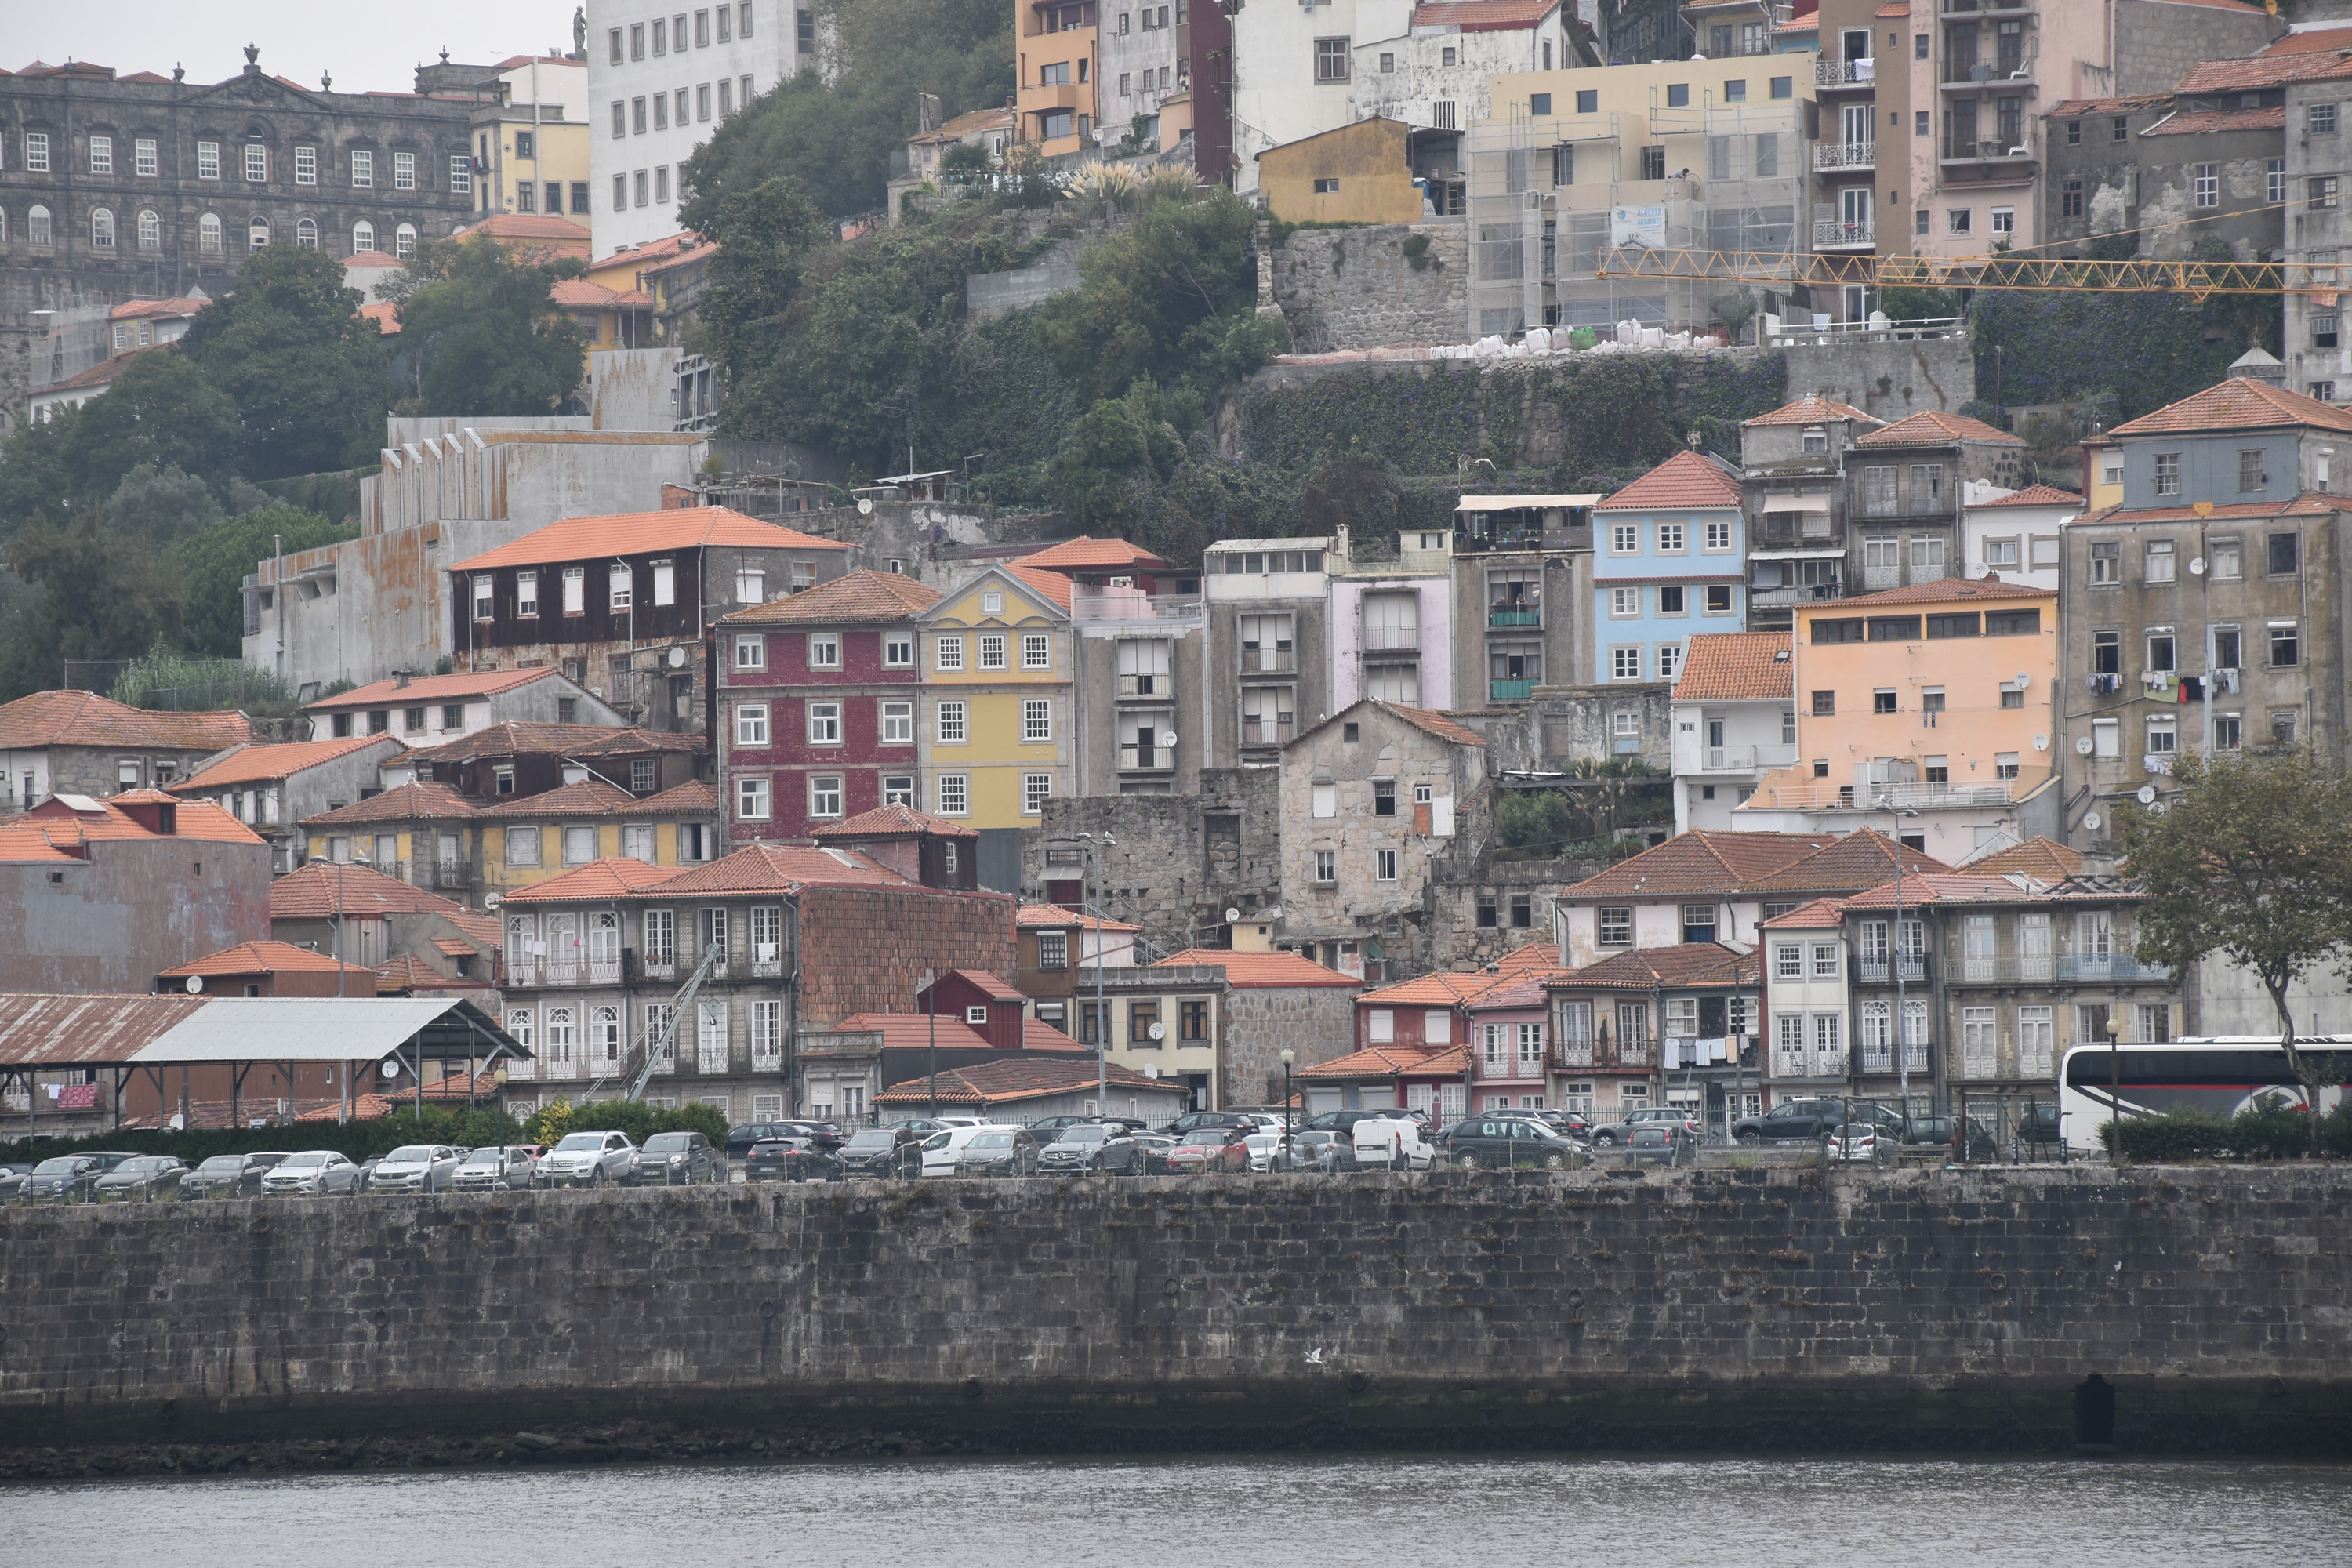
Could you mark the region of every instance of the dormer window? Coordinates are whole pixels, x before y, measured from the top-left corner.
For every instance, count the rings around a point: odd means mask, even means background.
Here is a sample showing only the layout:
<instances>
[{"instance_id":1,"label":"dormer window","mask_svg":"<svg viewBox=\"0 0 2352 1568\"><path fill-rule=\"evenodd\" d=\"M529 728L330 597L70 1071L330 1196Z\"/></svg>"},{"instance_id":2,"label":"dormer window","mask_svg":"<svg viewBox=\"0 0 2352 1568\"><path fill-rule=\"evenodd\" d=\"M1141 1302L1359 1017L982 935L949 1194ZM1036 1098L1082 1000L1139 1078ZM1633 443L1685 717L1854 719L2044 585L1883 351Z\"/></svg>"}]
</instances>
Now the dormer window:
<instances>
[{"instance_id":1,"label":"dormer window","mask_svg":"<svg viewBox=\"0 0 2352 1568\"><path fill-rule=\"evenodd\" d=\"M988 1024L988 1009L985 1005L971 1005L965 1010L965 1022L971 1026L983 1027Z\"/></svg>"}]
</instances>

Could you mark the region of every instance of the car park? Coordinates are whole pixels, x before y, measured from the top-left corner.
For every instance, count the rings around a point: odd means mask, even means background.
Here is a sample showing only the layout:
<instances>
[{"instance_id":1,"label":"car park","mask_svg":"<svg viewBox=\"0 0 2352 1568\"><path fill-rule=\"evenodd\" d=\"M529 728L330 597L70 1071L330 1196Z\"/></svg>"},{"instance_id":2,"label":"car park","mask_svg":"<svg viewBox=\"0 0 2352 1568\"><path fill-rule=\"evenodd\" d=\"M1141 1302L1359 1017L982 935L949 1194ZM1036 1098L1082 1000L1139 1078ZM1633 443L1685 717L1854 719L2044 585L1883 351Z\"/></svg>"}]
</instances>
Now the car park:
<instances>
[{"instance_id":1,"label":"car park","mask_svg":"<svg viewBox=\"0 0 2352 1568\"><path fill-rule=\"evenodd\" d=\"M1272 1168L1277 1171L1327 1173L1355 1169L1352 1142L1346 1134L1325 1129L1303 1129L1295 1130L1275 1158Z\"/></svg>"},{"instance_id":2,"label":"car park","mask_svg":"<svg viewBox=\"0 0 2352 1568\"><path fill-rule=\"evenodd\" d=\"M637 1185L725 1184L730 1177L728 1163L702 1132L670 1131L652 1135L638 1152L631 1180Z\"/></svg>"},{"instance_id":3,"label":"car park","mask_svg":"<svg viewBox=\"0 0 2352 1568\"><path fill-rule=\"evenodd\" d=\"M1248 1152L1250 1170L1264 1173L1277 1168L1276 1163L1286 1148L1287 1139L1283 1131L1277 1127L1270 1130L1261 1128L1244 1135L1244 1143Z\"/></svg>"},{"instance_id":4,"label":"car park","mask_svg":"<svg viewBox=\"0 0 2352 1568\"><path fill-rule=\"evenodd\" d=\"M945 1130L953 1125L966 1124L961 1122L952 1122L947 1118L910 1117L892 1120L880 1125L887 1129L904 1129L925 1134Z\"/></svg>"},{"instance_id":5,"label":"car park","mask_svg":"<svg viewBox=\"0 0 2352 1568\"><path fill-rule=\"evenodd\" d=\"M142 1155L126 1161L99 1177L92 1188L93 1200L101 1203L126 1202L153 1202L160 1198L177 1200L182 1178L189 1173L189 1166L173 1155Z\"/></svg>"},{"instance_id":6,"label":"car park","mask_svg":"<svg viewBox=\"0 0 2352 1568\"><path fill-rule=\"evenodd\" d=\"M1318 1114L1303 1123L1306 1130L1325 1131L1346 1134L1360 1121L1370 1120L1391 1120L1409 1114L1396 1107L1387 1107L1326 1111Z\"/></svg>"},{"instance_id":7,"label":"car park","mask_svg":"<svg viewBox=\"0 0 2352 1568\"><path fill-rule=\"evenodd\" d=\"M1207 1124L1196 1126L1178 1138L1165 1159L1171 1173L1247 1171L1250 1167L1250 1153L1244 1131L1231 1124Z\"/></svg>"},{"instance_id":8,"label":"car park","mask_svg":"<svg viewBox=\"0 0 2352 1568\"><path fill-rule=\"evenodd\" d=\"M1685 1165L1693 1162L1696 1141L1689 1130L1676 1121L1637 1123L1625 1135L1624 1147L1627 1155L1633 1164L1662 1163Z\"/></svg>"},{"instance_id":9,"label":"car park","mask_svg":"<svg viewBox=\"0 0 2352 1568\"><path fill-rule=\"evenodd\" d=\"M273 1197L298 1195L348 1195L359 1193L362 1180L361 1168L339 1151L310 1151L289 1154L270 1168L262 1177L262 1196Z\"/></svg>"},{"instance_id":10,"label":"car park","mask_svg":"<svg viewBox=\"0 0 2352 1568\"><path fill-rule=\"evenodd\" d=\"M90 1200L96 1183L110 1167L96 1154L57 1155L39 1162L23 1182L20 1201L45 1204L70 1204Z\"/></svg>"},{"instance_id":11,"label":"car park","mask_svg":"<svg viewBox=\"0 0 2352 1568\"><path fill-rule=\"evenodd\" d=\"M207 1159L180 1178L181 1197L190 1200L258 1196L265 1173L288 1157L285 1152L261 1152L240 1154L216 1155Z\"/></svg>"},{"instance_id":12,"label":"car park","mask_svg":"<svg viewBox=\"0 0 2352 1568\"><path fill-rule=\"evenodd\" d=\"M957 1165L963 1147L982 1131L994 1129L994 1123L978 1123L948 1128L929 1135L919 1147L919 1174L926 1177L946 1177L957 1173Z\"/></svg>"},{"instance_id":13,"label":"car park","mask_svg":"<svg viewBox=\"0 0 2352 1568\"><path fill-rule=\"evenodd\" d=\"M365 1190L371 1194L409 1192L434 1193L445 1190L466 1157L466 1152L453 1146L420 1145L399 1146L372 1163L365 1175Z\"/></svg>"},{"instance_id":14,"label":"car park","mask_svg":"<svg viewBox=\"0 0 2352 1568\"><path fill-rule=\"evenodd\" d=\"M1044 1173L1068 1173L1112 1172L1126 1174L1145 1173L1145 1153L1137 1135L1122 1123L1087 1123L1064 1127L1053 1140L1039 1150L1037 1169Z\"/></svg>"},{"instance_id":15,"label":"car park","mask_svg":"<svg viewBox=\"0 0 2352 1568\"><path fill-rule=\"evenodd\" d=\"M625 1134L616 1131L579 1131L567 1134L540 1161L533 1178L534 1187L592 1186L627 1182L635 1173L636 1149Z\"/></svg>"},{"instance_id":16,"label":"car park","mask_svg":"<svg viewBox=\"0 0 2352 1568\"><path fill-rule=\"evenodd\" d=\"M536 1165L536 1146L521 1144L480 1147L468 1153L446 1183L449 1191L502 1191L530 1188Z\"/></svg>"},{"instance_id":17,"label":"car park","mask_svg":"<svg viewBox=\"0 0 2352 1568\"><path fill-rule=\"evenodd\" d=\"M1171 1135L1146 1131L1134 1134L1134 1141L1139 1152L1139 1174L1166 1174L1170 1173L1169 1157L1179 1141Z\"/></svg>"},{"instance_id":18,"label":"car park","mask_svg":"<svg viewBox=\"0 0 2352 1568\"><path fill-rule=\"evenodd\" d=\"M1038 1168L1039 1149L1035 1136L1024 1128L992 1127L977 1130L975 1136L965 1142L960 1150L955 1169L960 1176L1023 1176L1034 1174Z\"/></svg>"},{"instance_id":19,"label":"car park","mask_svg":"<svg viewBox=\"0 0 2352 1568\"><path fill-rule=\"evenodd\" d=\"M754 1144L744 1162L746 1183L772 1182L843 1181L847 1175L841 1156L803 1137L764 1139Z\"/></svg>"},{"instance_id":20,"label":"car park","mask_svg":"<svg viewBox=\"0 0 2352 1568\"><path fill-rule=\"evenodd\" d=\"M1212 1129L1234 1129L1242 1127L1247 1119L1234 1111L1192 1111L1180 1116L1160 1130L1181 1139L1197 1131Z\"/></svg>"},{"instance_id":21,"label":"car park","mask_svg":"<svg viewBox=\"0 0 2352 1568\"><path fill-rule=\"evenodd\" d=\"M743 1159L755 1142L776 1139L799 1139L814 1142L829 1150L838 1148L845 1140L832 1124L811 1121L776 1120L730 1126L724 1147L729 1159Z\"/></svg>"},{"instance_id":22,"label":"car park","mask_svg":"<svg viewBox=\"0 0 2352 1568\"><path fill-rule=\"evenodd\" d=\"M1696 1117L1680 1106L1644 1106L1629 1110L1619 1122L1596 1127L1591 1137L1596 1147L1609 1147L1628 1142L1631 1131L1638 1127L1657 1125L1678 1126L1695 1138L1700 1131Z\"/></svg>"},{"instance_id":23,"label":"car park","mask_svg":"<svg viewBox=\"0 0 2352 1568\"><path fill-rule=\"evenodd\" d=\"M1435 1152L1422 1137L1420 1124L1409 1119L1400 1117L1358 1121L1349 1131L1357 1164L1360 1169L1429 1170Z\"/></svg>"},{"instance_id":24,"label":"car park","mask_svg":"<svg viewBox=\"0 0 2352 1568\"><path fill-rule=\"evenodd\" d=\"M1436 1141L1454 1169L1481 1169L1524 1168L1565 1169L1575 1163L1583 1148L1544 1121L1529 1117L1486 1116L1466 1119L1447 1128Z\"/></svg>"},{"instance_id":25,"label":"car park","mask_svg":"<svg viewBox=\"0 0 2352 1568\"><path fill-rule=\"evenodd\" d=\"M919 1167L919 1146L924 1134L909 1125L861 1128L854 1131L835 1154L849 1176L893 1177L915 1174Z\"/></svg>"}]
</instances>

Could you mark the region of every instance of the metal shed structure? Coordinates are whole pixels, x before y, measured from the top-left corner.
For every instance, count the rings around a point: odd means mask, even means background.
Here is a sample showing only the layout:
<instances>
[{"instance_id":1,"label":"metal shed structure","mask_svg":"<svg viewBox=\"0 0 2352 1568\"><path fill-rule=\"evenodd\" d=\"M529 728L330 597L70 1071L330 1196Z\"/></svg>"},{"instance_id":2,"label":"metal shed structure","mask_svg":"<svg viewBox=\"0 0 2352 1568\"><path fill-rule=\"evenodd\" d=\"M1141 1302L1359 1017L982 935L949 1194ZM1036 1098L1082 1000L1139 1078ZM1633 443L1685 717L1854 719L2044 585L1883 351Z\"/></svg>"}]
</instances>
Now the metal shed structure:
<instances>
[{"instance_id":1,"label":"metal shed structure","mask_svg":"<svg viewBox=\"0 0 2352 1568\"><path fill-rule=\"evenodd\" d=\"M204 999L190 995L0 994L0 1094L22 1088L28 1098L27 1135L37 1131L40 1111L37 1076L40 1071L112 1070L119 1085L133 1056L206 1005Z\"/></svg>"}]
</instances>

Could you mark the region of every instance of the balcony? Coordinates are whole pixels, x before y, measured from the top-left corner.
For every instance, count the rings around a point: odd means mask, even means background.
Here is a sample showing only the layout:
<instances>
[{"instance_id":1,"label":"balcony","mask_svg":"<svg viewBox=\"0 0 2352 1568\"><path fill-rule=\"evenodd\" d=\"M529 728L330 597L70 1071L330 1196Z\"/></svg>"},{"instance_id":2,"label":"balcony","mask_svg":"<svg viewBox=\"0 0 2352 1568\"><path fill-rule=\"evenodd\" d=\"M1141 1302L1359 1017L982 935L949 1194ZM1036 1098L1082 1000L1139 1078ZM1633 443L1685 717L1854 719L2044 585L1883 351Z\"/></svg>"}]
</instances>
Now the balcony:
<instances>
[{"instance_id":1,"label":"balcony","mask_svg":"<svg viewBox=\"0 0 2352 1568\"><path fill-rule=\"evenodd\" d=\"M1166 704L1175 695L1175 683L1172 675L1162 672L1155 674L1122 674L1118 676L1118 700L1145 700Z\"/></svg>"},{"instance_id":2,"label":"balcony","mask_svg":"<svg viewBox=\"0 0 2352 1568\"><path fill-rule=\"evenodd\" d=\"M1982 183L2008 183L2031 179L2037 165L2030 138L2022 134L2014 139L1948 139L1941 146L1941 163L1946 165L1962 165L1952 172Z\"/></svg>"},{"instance_id":3,"label":"balcony","mask_svg":"<svg viewBox=\"0 0 2352 1568\"><path fill-rule=\"evenodd\" d=\"M1843 1050L1775 1051L1771 1058L1770 1070L1775 1080L1843 1079L1848 1076L1848 1057Z\"/></svg>"},{"instance_id":4,"label":"balcony","mask_svg":"<svg viewBox=\"0 0 2352 1568\"><path fill-rule=\"evenodd\" d=\"M1537 682L1531 679L1490 679L1490 700L1523 700L1530 698Z\"/></svg>"},{"instance_id":5,"label":"balcony","mask_svg":"<svg viewBox=\"0 0 2352 1568\"><path fill-rule=\"evenodd\" d=\"M1965 956L1948 966L1947 982L1955 984L2100 984L2122 983L2174 984L2174 973L2165 966L2145 963L2129 954L2057 954Z\"/></svg>"},{"instance_id":6,"label":"balcony","mask_svg":"<svg viewBox=\"0 0 2352 1568\"><path fill-rule=\"evenodd\" d=\"M1245 679L1263 675L1291 675L1297 672L1296 652L1287 643L1272 649L1265 649L1245 642L1242 647L1242 677Z\"/></svg>"},{"instance_id":7,"label":"balcony","mask_svg":"<svg viewBox=\"0 0 2352 1568\"><path fill-rule=\"evenodd\" d=\"M1294 737L1295 724L1292 715L1285 714L1276 719L1269 720L1244 716L1242 721L1241 745L1246 746L1277 746L1286 744Z\"/></svg>"},{"instance_id":8,"label":"balcony","mask_svg":"<svg viewBox=\"0 0 2352 1568\"><path fill-rule=\"evenodd\" d=\"M1874 959L1865 957L1853 961L1854 980L1859 984L1888 984L1895 983L1897 968L1904 983L1924 983L1927 977L1927 967L1925 955L1915 955L1902 959L1898 964L1885 957Z\"/></svg>"},{"instance_id":9,"label":"balcony","mask_svg":"<svg viewBox=\"0 0 2352 1568\"><path fill-rule=\"evenodd\" d=\"M1540 607L1537 605L1516 605L1508 608L1499 607L1490 608L1487 624L1491 627L1539 627L1541 624Z\"/></svg>"},{"instance_id":10,"label":"balcony","mask_svg":"<svg viewBox=\"0 0 2352 1568\"><path fill-rule=\"evenodd\" d=\"M1874 247L1874 222L1817 221L1812 226L1814 248L1821 249Z\"/></svg>"},{"instance_id":11,"label":"balcony","mask_svg":"<svg viewBox=\"0 0 2352 1568\"><path fill-rule=\"evenodd\" d=\"M1897 1071L1895 1052L1890 1043L1864 1041L1860 1049L1860 1070L1864 1073L1894 1073ZM1932 1056L1930 1041L1906 1041L1903 1049L1903 1069L1915 1074L1924 1074L1929 1071Z\"/></svg>"},{"instance_id":12,"label":"balcony","mask_svg":"<svg viewBox=\"0 0 2352 1568\"><path fill-rule=\"evenodd\" d=\"M1939 83L1946 88L2009 89L2032 90L2032 60L2021 55L2002 53L1990 61L1962 55L1949 56L1943 64Z\"/></svg>"},{"instance_id":13,"label":"balcony","mask_svg":"<svg viewBox=\"0 0 2352 1568\"><path fill-rule=\"evenodd\" d=\"M1769 589L1751 589L1748 597L1751 609L1785 608L1836 600L1843 596L1841 584L1803 584Z\"/></svg>"},{"instance_id":14,"label":"balcony","mask_svg":"<svg viewBox=\"0 0 2352 1568\"><path fill-rule=\"evenodd\" d=\"M1797 748L1792 744L1771 745L1740 745L1704 748L1701 772L1705 773L1750 774L1761 771L1793 765Z\"/></svg>"},{"instance_id":15,"label":"balcony","mask_svg":"<svg viewBox=\"0 0 2352 1568\"><path fill-rule=\"evenodd\" d=\"M623 973L618 959L582 961L523 955L509 960L506 968L509 984L520 987L569 987L585 985L618 985Z\"/></svg>"},{"instance_id":16,"label":"balcony","mask_svg":"<svg viewBox=\"0 0 2352 1568\"><path fill-rule=\"evenodd\" d=\"M1175 749L1153 744L1128 743L1119 746L1118 767L1122 772L1168 771L1175 766Z\"/></svg>"},{"instance_id":17,"label":"balcony","mask_svg":"<svg viewBox=\"0 0 2352 1568\"><path fill-rule=\"evenodd\" d=\"M1816 172L1873 171L1875 165L1875 142L1850 143L1816 143L1813 149L1812 166Z\"/></svg>"},{"instance_id":18,"label":"balcony","mask_svg":"<svg viewBox=\"0 0 2352 1568\"><path fill-rule=\"evenodd\" d=\"M1648 1039L1638 1039L1629 1042L1614 1042L1605 1037L1595 1040L1565 1039L1558 1044L1556 1064L1564 1070L1582 1070L1601 1068L1627 1068L1648 1069L1656 1067L1657 1055Z\"/></svg>"},{"instance_id":19,"label":"balcony","mask_svg":"<svg viewBox=\"0 0 2352 1568\"><path fill-rule=\"evenodd\" d=\"M1420 651L1421 633L1417 626L1400 627L1365 627L1362 633L1361 647L1364 652L1397 656L1408 655L1417 659Z\"/></svg>"},{"instance_id":20,"label":"balcony","mask_svg":"<svg viewBox=\"0 0 2352 1568\"><path fill-rule=\"evenodd\" d=\"M1203 600L1198 595L1152 595L1132 587L1091 586L1081 584L1073 587L1071 616L1075 622L1156 622L1199 624Z\"/></svg>"},{"instance_id":21,"label":"balcony","mask_svg":"<svg viewBox=\"0 0 2352 1568\"><path fill-rule=\"evenodd\" d=\"M1956 809L2003 805L2015 799L2015 786L2011 781L1972 785L1940 785L1901 784L1871 785L1871 795L1859 807L1883 816L1889 804L1920 809ZM1753 803L1759 807L1801 810L1857 809L1854 787L1819 780L1798 784L1765 786Z\"/></svg>"},{"instance_id":22,"label":"balcony","mask_svg":"<svg viewBox=\"0 0 2352 1568\"><path fill-rule=\"evenodd\" d=\"M1814 68L1815 86L1818 89L1833 90L1874 87L1875 58L1844 61L1817 60Z\"/></svg>"}]
</instances>

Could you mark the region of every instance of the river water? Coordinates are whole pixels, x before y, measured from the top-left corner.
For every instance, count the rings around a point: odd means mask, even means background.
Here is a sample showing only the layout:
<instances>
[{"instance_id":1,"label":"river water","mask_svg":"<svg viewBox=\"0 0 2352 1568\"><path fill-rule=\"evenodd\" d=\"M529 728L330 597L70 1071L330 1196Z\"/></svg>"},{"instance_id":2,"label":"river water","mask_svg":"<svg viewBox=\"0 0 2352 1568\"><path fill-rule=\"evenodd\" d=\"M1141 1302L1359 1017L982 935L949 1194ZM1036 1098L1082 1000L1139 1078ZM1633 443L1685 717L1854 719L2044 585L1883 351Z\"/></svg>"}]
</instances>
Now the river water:
<instances>
[{"instance_id":1,"label":"river water","mask_svg":"<svg viewBox=\"0 0 2352 1568\"><path fill-rule=\"evenodd\" d=\"M94 1483L0 1490L0 1563L14 1568L333 1568L462 1562L568 1568L728 1568L734 1564L851 1565L855 1568L1270 1568L1287 1563L1540 1568L1552 1563L1658 1564L1684 1568L1900 1564L1904 1568L2137 1568L2173 1563L2341 1568L2352 1560L2351 1468L2210 1461L1548 1458L1398 1456L1185 1460L839 1463L799 1466L659 1467Z\"/></svg>"}]
</instances>

